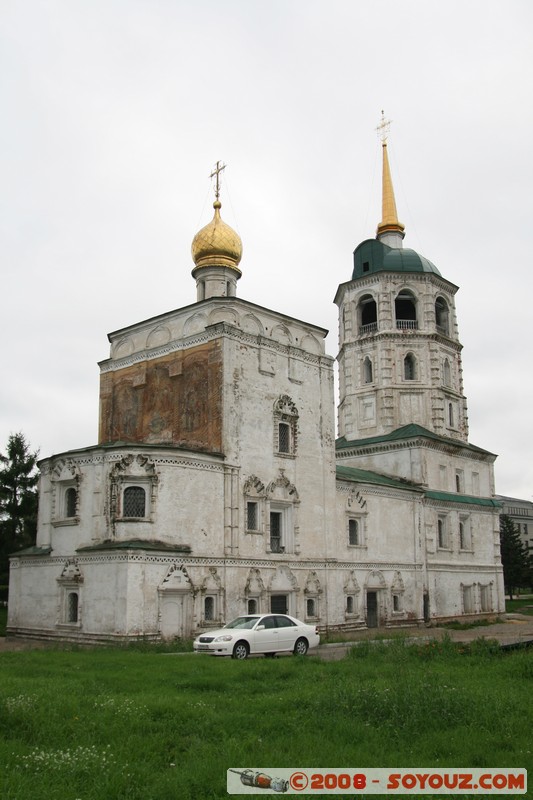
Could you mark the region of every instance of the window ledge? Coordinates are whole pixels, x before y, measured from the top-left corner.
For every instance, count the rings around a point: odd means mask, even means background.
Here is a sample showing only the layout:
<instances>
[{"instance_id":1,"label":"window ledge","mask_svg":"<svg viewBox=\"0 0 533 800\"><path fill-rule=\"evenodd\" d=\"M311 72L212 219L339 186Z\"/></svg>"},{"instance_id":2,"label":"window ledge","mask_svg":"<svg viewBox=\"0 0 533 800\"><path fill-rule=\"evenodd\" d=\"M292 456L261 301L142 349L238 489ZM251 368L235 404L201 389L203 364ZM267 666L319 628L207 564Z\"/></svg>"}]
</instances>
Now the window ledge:
<instances>
[{"instance_id":1,"label":"window ledge","mask_svg":"<svg viewBox=\"0 0 533 800\"><path fill-rule=\"evenodd\" d=\"M62 519L52 520L52 525L55 529L56 527L73 526L78 525L80 521L80 518L76 516L77 517L71 517Z\"/></svg>"}]
</instances>

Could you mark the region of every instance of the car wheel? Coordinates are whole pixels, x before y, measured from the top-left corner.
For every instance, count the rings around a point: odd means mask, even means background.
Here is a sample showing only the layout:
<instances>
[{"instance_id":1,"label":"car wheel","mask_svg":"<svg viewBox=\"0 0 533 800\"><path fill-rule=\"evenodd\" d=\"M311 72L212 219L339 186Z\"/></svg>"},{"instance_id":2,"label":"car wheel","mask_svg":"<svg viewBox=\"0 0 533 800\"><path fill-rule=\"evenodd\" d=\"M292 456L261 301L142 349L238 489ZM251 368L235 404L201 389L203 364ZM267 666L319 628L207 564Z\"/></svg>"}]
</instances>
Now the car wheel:
<instances>
[{"instance_id":1,"label":"car wheel","mask_svg":"<svg viewBox=\"0 0 533 800\"><path fill-rule=\"evenodd\" d=\"M293 650L294 655L298 655L302 656L306 654L308 650L308 644L307 640L303 638L299 638L296 642L294 646L294 652Z\"/></svg>"},{"instance_id":2,"label":"car wheel","mask_svg":"<svg viewBox=\"0 0 533 800\"><path fill-rule=\"evenodd\" d=\"M247 658L249 654L249 649L248 644L244 641L240 641L235 644L233 651L232 656L235 659L243 660Z\"/></svg>"}]
</instances>

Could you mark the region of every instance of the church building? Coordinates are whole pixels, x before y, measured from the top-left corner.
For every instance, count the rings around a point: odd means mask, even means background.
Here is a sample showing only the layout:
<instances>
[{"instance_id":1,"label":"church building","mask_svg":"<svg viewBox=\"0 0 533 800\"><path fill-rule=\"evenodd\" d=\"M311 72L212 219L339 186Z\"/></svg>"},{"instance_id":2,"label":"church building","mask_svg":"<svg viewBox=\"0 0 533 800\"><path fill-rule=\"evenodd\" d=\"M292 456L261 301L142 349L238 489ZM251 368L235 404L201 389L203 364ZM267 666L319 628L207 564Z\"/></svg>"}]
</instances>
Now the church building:
<instances>
[{"instance_id":1,"label":"church building","mask_svg":"<svg viewBox=\"0 0 533 800\"><path fill-rule=\"evenodd\" d=\"M356 247L352 276L336 290L335 302L339 309L339 396L336 440L333 358L325 352L325 329L237 297L243 243L235 231L222 220L219 177L223 167L217 162L214 217L192 240L196 302L109 333L110 356L100 363L99 439L97 444L41 460L37 545L13 555L11 562L7 634L84 642L188 637L244 613L269 612L288 613L325 630L420 624L504 612L504 596L499 546L499 503L494 496L494 454L469 443L454 286L427 258L403 246L404 226L398 221L384 135L382 218L375 237Z\"/></svg>"}]
</instances>

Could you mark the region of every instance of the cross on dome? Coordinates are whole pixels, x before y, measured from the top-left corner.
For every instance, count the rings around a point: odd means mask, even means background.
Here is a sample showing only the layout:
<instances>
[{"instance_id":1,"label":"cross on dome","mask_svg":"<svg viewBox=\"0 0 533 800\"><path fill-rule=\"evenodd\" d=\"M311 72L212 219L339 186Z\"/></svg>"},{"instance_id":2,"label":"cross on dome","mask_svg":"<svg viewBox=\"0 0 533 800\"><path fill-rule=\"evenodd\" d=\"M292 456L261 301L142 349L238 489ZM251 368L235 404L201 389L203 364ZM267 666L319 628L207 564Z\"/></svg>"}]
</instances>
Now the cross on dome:
<instances>
[{"instance_id":1,"label":"cross on dome","mask_svg":"<svg viewBox=\"0 0 533 800\"><path fill-rule=\"evenodd\" d=\"M227 167L224 163L223 165L219 159L216 163L215 167L211 173L210 178L216 177L215 186L215 198L217 202L219 200L220 192L220 175L222 171Z\"/></svg>"}]
</instances>

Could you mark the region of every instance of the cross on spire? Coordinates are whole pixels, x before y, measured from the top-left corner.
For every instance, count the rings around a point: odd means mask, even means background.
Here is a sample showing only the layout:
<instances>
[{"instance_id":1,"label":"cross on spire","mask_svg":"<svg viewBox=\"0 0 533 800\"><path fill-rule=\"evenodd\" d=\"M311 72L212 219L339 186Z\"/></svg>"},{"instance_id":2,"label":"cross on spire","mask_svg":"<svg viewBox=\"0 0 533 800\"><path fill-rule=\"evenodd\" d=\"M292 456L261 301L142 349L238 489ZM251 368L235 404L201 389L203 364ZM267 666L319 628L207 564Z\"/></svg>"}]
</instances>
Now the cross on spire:
<instances>
[{"instance_id":1,"label":"cross on spire","mask_svg":"<svg viewBox=\"0 0 533 800\"><path fill-rule=\"evenodd\" d=\"M219 160L216 163L215 167L210 175L210 178L216 177L215 186L215 195L216 201L219 201L220 189L220 173L225 169L226 165Z\"/></svg>"},{"instance_id":2,"label":"cross on spire","mask_svg":"<svg viewBox=\"0 0 533 800\"><path fill-rule=\"evenodd\" d=\"M382 144L386 144L391 124L391 120L386 120L383 109L381 115L381 119L380 123L376 128L376 130L381 139Z\"/></svg>"}]
</instances>

